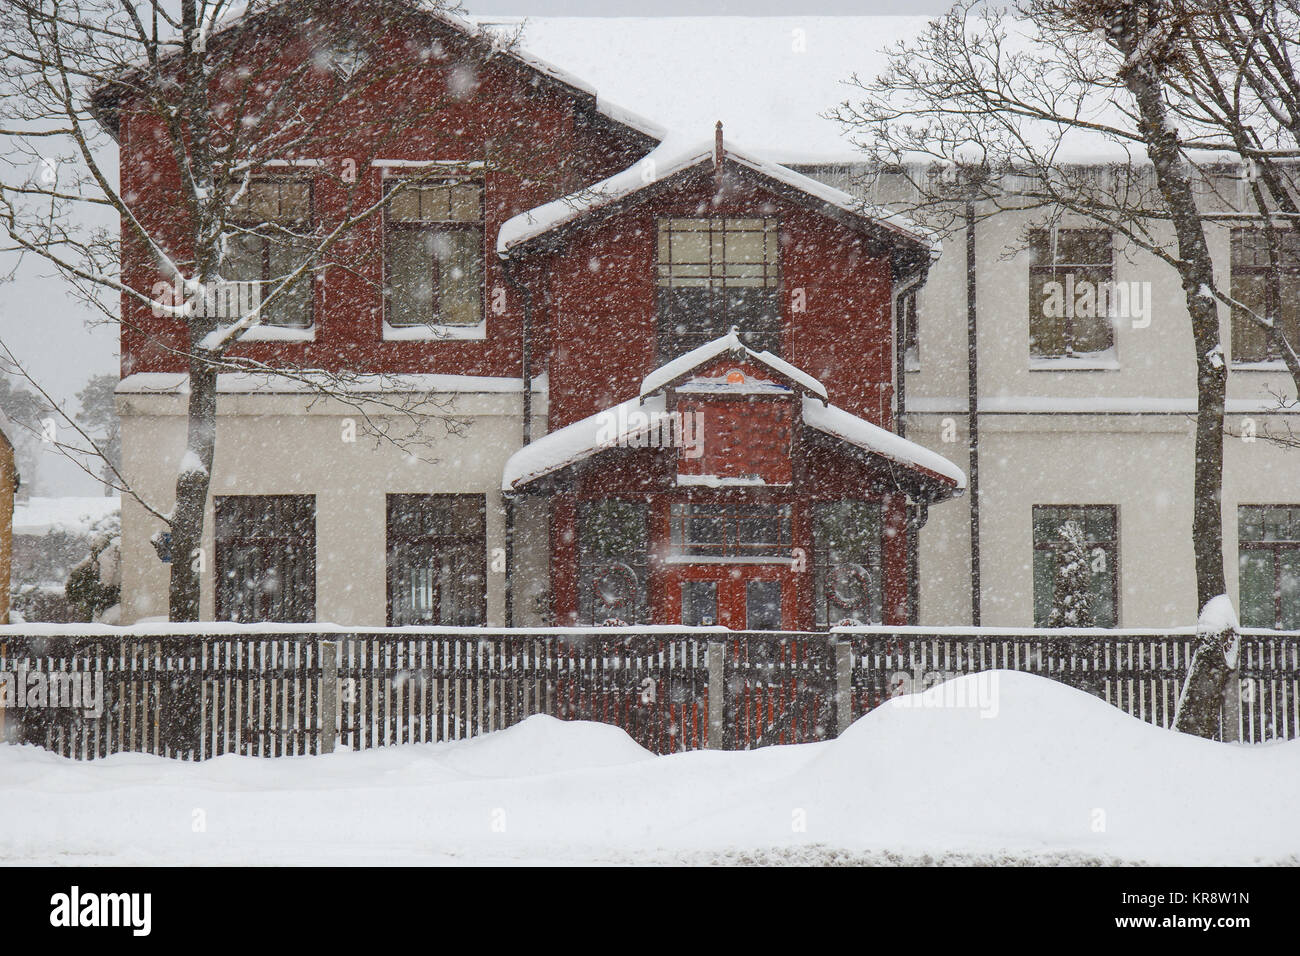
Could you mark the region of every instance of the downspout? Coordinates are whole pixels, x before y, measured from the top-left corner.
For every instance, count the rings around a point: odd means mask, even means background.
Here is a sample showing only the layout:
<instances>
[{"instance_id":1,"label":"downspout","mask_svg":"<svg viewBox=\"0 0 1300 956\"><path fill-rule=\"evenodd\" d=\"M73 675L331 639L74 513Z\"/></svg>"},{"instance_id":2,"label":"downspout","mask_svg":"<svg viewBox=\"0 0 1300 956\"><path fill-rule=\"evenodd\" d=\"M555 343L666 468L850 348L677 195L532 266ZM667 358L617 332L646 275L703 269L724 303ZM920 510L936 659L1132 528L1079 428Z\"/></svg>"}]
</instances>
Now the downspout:
<instances>
[{"instance_id":1,"label":"downspout","mask_svg":"<svg viewBox=\"0 0 1300 956\"><path fill-rule=\"evenodd\" d=\"M531 443L532 421L531 327L532 321L532 295L530 290L516 279L511 270L511 261L503 256L501 260L502 274L506 284L520 295L523 304L521 340L522 418L522 448ZM513 495L506 493L504 502L505 514L505 627L514 627L514 589L513 585L514 551L516 528L516 511Z\"/></svg>"},{"instance_id":2,"label":"downspout","mask_svg":"<svg viewBox=\"0 0 1300 956\"><path fill-rule=\"evenodd\" d=\"M971 604L972 626L981 626L980 510L979 461L978 361L977 348L976 255L976 232L974 199L970 196L965 203L967 328L968 350L968 385L969 489L971 568Z\"/></svg>"},{"instance_id":3,"label":"downspout","mask_svg":"<svg viewBox=\"0 0 1300 956\"><path fill-rule=\"evenodd\" d=\"M895 413L894 424L896 433L902 438L906 435L905 412L906 388L905 384L906 362L903 322L903 313L898 306L904 297L924 281L928 273L928 267L917 271L896 287L893 297L895 352L895 388L894 399ZM918 624L919 602L919 530L924 524L927 516L926 505L922 502L906 504L906 570L908 585L908 622L913 625Z\"/></svg>"}]
</instances>

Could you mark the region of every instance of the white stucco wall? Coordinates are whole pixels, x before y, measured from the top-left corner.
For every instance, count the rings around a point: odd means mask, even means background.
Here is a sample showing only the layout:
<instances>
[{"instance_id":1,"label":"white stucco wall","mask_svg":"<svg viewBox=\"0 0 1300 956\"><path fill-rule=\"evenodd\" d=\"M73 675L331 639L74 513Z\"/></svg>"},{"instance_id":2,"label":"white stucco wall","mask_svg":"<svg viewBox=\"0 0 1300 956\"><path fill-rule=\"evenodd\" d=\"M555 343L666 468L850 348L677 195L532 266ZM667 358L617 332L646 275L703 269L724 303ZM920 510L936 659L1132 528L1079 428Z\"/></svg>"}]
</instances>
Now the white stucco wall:
<instances>
[{"instance_id":1,"label":"white stucco wall","mask_svg":"<svg viewBox=\"0 0 1300 956\"><path fill-rule=\"evenodd\" d=\"M500 560L505 548L505 513L499 484L505 461L521 442L520 389L509 392L460 391L432 396L459 423L455 434L446 427L451 418L432 418L425 432L431 441L408 452L368 435L358 410L340 402L276 393L224 394L219 397L217 442L211 495L311 494L316 496L316 620L347 625L381 626L386 623L386 495L392 493L469 493L486 495L488 624L504 625L506 588ZM162 512L171 508L177 464L184 449L186 424L183 396L119 391L117 402L122 424L124 471L134 490ZM166 615L169 566L160 562L149 540L162 525L133 500L123 497L123 623ZM545 589L545 523L538 520L535 505L520 506L523 534L516 536L516 560L529 570L535 588ZM202 617L214 617L212 504L209 500L203 543ZM535 623L530 612L536 602L522 598L515 603L522 623ZM534 428L545 431L545 398L536 394ZM344 441L347 420L356 423L356 441ZM401 429L403 419L390 415L389 424ZM383 417L383 409L370 406L369 413Z\"/></svg>"}]
</instances>

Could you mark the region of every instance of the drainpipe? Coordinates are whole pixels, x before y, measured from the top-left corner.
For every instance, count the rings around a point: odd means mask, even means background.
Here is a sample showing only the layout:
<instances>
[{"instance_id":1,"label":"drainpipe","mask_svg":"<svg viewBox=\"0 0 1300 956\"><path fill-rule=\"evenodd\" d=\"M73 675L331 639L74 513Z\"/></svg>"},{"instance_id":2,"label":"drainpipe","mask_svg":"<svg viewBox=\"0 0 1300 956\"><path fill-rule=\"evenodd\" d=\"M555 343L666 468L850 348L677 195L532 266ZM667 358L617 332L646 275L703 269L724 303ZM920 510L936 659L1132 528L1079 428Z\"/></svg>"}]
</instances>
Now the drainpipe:
<instances>
[{"instance_id":1,"label":"drainpipe","mask_svg":"<svg viewBox=\"0 0 1300 956\"><path fill-rule=\"evenodd\" d=\"M501 260L502 274L506 284L520 295L523 306L521 343L522 417L521 448L531 443L532 423L531 327L532 321L532 292L513 275L510 260L504 256ZM514 589L513 585L514 545L516 529L516 513L514 498L507 493L505 501L505 627L514 627Z\"/></svg>"},{"instance_id":2,"label":"drainpipe","mask_svg":"<svg viewBox=\"0 0 1300 956\"><path fill-rule=\"evenodd\" d=\"M972 625L978 627L981 623L980 517L978 380L977 339L976 267L976 230L974 197L970 196L965 203L968 367L969 497L971 562L971 601Z\"/></svg>"},{"instance_id":3,"label":"drainpipe","mask_svg":"<svg viewBox=\"0 0 1300 956\"><path fill-rule=\"evenodd\" d=\"M895 431L901 437L906 437L905 410L906 387L905 382L906 363L903 330L903 313L898 306L907 294L921 284L928 273L928 269L921 269L897 285L893 297L895 352ZM908 583L908 614L909 624L918 624L919 599L918 562L919 532L925 521L925 504L919 503L906 505L907 515L905 526L907 535L906 548L906 571Z\"/></svg>"}]
</instances>

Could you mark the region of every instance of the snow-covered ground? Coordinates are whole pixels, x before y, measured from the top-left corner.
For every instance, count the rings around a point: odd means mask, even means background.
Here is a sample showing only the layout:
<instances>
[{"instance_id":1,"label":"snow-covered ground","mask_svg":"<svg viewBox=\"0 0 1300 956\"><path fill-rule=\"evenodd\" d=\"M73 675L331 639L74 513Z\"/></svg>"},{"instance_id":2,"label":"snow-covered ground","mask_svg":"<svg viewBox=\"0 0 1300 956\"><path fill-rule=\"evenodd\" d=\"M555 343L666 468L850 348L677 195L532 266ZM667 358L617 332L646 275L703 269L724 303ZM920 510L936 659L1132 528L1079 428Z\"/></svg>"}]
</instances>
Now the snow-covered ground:
<instances>
[{"instance_id":1,"label":"snow-covered ground","mask_svg":"<svg viewBox=\"0 0 1300 956\"><path fill-rule=\"evenodd\" d=\"M121 499L115 496L75 497L33 497L15 504L13 519L14 535L43 536L53 532L90 535L106 521L120 513Z\"/></svg>"},{"instance_id":2,"label":"snow-covered ground","mask_svg":"<svg viewBox=\"0 0 1300 956\"><path fill-rule=\"evenodd\" d=\"M1178 864L1300 863L1300 821L1293 804L1300 787L1300 742L1248 747L1191 739L1140 722L1087 695L1032 675L997 671L994 677L968 676L872 711L834 742L737 753L699 752L655 758L613 727L535 717L511 729L471 741L273 760L227 757L190 765L137 754L78 764L31 748L0 747L0 858L9 863L390 864L722 862L1128 862Z\"/></svg>"}]
</instances>

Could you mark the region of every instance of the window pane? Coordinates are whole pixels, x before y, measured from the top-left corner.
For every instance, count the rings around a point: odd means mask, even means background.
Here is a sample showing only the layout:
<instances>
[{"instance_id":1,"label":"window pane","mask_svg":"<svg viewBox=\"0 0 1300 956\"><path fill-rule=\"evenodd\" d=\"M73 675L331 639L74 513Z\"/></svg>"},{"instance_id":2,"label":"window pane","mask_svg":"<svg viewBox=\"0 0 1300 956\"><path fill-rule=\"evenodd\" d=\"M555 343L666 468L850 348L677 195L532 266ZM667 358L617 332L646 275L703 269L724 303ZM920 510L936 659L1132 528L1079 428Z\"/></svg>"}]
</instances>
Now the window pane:
<instances>
[{"instance_id":1,"label":"window pane","mask_svg":"<svg viewBox=\"0 0 1300 956\"><path fill-rule=\"evenodd\" d=\"M1271 550L1241 550L1239 557L1239 600L1242 624L1247 627L1275 627L1274 575L1273 558Z\"/></svg>"},{"instance_id":2,"label":"window pane","mask_svg":"<svg viewBox=\"0 0 1300 956\"><path fill-rule=\"evenodd\" d=\"M782 627L781 612L781 600L782 586L779 581L749 581L746 585L746 628L750 630L778 630Z\"/></svg>"},{"instance_id":3,"label":"window pane","mask_svg":"<svg viewBox=\"0 0 1300 956\"><path fill-rule=\"evenodd\" d=\"M387 232L387 299L389 324L395 326L430 324L434 321L434 267L433 234L422 230L390 228Z\"/></svg>"},{"instance_id":4,"label":"window pane","mask_svg":"<svg viewBox=\"0 0 1300 956\"><path fill-rule=\"evenodd\" d=\"M262 318L270 324L282 327L299 328L309 328L312 324L312 273L308 270L293 286L285 290L270 306ZM268 294L299 267L310 254L311 247L279 240L270 240L267 245L268 259L268 272L263 292Z\"/></svg>"},{"instance_id":5,"label":"window pane","mask_svg":"<svg viewBox=\"0 0 1300 956\"><path fill-rule=\"evenodd\" d=\"M438 266L439 282L438 314L436 321L442 325L473 326L482 321L482 232L478 229L461 229L434 233L433 249Z\"/></svg>"},{"instance_id":6,"label":"window pane","mask_svg":"<svg viewBox=\"0 0 1300 956\"><path fill-rule=\"evenodd\" d=\"M717 624L717 587L716 582L689 581L681 584L681 622L683 626L693 627L700 626L711 626Z\"/></svg>"},{"instance_id":7,"label":"window pane","mask_svg":"<svg viewBox=\"0 0 1300 956\"><path fill-rule=\"evenodd\" d=\"M1278 551L1279 574L1278 593L1280 617L1278 624L1280 628L1291 630L1300 629L1300 549L1284 548Z\"/></svg>"},{"instance_id":8,"label":"window pane","mask_svg":"<svg viewBox=\"0 0 1300 956\"><path fill-rule=\"evenodd\" d=\"M1266 333L1253 321L1248 313L1241 309L1234 309L1232 317L1232 359L1238 362L1265 361L1268 356L1268 342ZM1231 279L1231 295L1256 315L1265 315L1265 279L1261 273L1246 273L1235 267Z\"/></svg>"}]
</instances>

